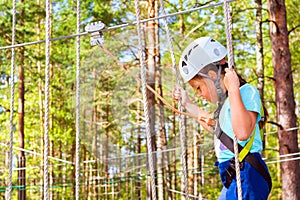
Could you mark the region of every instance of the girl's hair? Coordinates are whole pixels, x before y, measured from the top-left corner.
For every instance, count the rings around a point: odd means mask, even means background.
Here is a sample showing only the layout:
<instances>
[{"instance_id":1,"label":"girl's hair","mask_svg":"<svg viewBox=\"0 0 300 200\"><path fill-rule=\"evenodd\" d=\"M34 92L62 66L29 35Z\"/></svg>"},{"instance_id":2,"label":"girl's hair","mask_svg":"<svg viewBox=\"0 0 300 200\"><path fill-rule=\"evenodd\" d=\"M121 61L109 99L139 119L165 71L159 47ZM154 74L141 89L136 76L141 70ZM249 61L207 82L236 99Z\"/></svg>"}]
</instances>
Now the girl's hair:
<instances>
[{"instance_id":1,"label":"girl's hair","mask_svg":"<svg viewBox=\"0 0 300 200\"><path fill-rule=\"evenodd\" d=\"M240 87L248 82L241 76L241 75L237 73L238 79L239 77ZM225 68L228 68L228 63L227 62L224 64L218 65L223 68L222 69L221 74L225 74ZM233 69L235 69L234 66Z\"/></svg>"},{"instance_id":2,"label":"girl's hair","mask_svg":"<svg viewBox=\"0 0 300 200\"><path fill-rule=\"evenodd\" d=\"M221 68L221 75L225 75L225 68L228 68L228 64L227 62L223 64L222 63L210 64L205 67L200 71L201 73L206 74L211 70L215 71L217 74L220 66ZM260 121L259 122L259 128L261 129L265 126L268 116L267 110L263 103L262 104L264 112L264 113ZM237 73L237 75L239 79L240 87L248 82L241 76L241 75ZM196 75L193 79L197 77L201 77L201 75Z\"/></svg>"}]
</instances>

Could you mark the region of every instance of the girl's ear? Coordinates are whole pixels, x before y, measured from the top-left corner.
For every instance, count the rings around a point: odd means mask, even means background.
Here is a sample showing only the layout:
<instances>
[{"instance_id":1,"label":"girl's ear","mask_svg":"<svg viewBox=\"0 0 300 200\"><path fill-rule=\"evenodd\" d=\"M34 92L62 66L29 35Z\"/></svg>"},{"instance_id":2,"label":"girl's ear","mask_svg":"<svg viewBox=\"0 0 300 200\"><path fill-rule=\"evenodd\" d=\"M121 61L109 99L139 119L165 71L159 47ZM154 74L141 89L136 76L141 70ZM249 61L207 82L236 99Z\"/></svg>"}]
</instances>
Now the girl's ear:
<instances>
[{"instance_id":1,"label":"girl's ear","mask_svg":"<svg viewBox=\"0 0 300 200\"><path fill-rule=\"evenodd\" d=\"M217 73L215 71L211 70L209 70L207 74L209 74L207 75L214 79L217 79Z\"/></svg>"}]
</instances>

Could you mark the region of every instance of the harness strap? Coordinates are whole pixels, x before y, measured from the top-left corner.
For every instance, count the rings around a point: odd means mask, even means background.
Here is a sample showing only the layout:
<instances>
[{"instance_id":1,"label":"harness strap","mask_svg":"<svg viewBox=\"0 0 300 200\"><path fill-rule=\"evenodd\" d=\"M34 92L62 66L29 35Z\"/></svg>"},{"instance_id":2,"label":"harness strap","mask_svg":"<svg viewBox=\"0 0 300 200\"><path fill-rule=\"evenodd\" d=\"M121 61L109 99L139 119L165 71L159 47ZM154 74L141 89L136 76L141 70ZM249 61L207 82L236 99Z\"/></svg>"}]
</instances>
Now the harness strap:
<instances>
[{"instance_id":1,"label":"harness strap","mask_svg":"<svg viewBox=\"0 0 300 200\"><path fill-rule=\"evenodd\" d=\"M272 186L272 181L270 176L266 169L263 166L254 155L252 155L248 150L248 153L247 153L242 161L244 160L247 162L259 172L267 182L269 186L269 190L271 190ZM232 152L234 152L233 145L233 140L226 134L225 134L222 130L219 138L222 143ZM240 153L243 149L243 148L239 143L238 146L239 151ZM250 148L251 148L252 144L251 144ZM254 139L254 136L250 136L253 137ZM248 144L250 141L247 143ZM253 141L251 142L253 143ZM241 160L240 161L241 163Z\"/></svg>"},{"instance_id":2,"label":"harness strap","mask_svg":"<svg viewBox=\"0 0 300 200\"><path fill-rule=\"evenodd\" d=\"M243 148L240 152L239 150L239 160L241 163L248 154L249 153L254 141L255 131L256 133L256 128L254 128L253 133L252 131L250 139L247 143Z\"/></svg>"},{"instance_id":3,"label":"harness strap","mask_svg":"<svg viewBox=\"0 0 300 200\"><path fill-rule=\"evenodd\" d=\"M251 134L250 140L247 143L244 147L239 154L239 160L240 162L243 161L247 154L249 153L254 141L254 137L256 133L256 127L255 127ZM264 116L264 110L262 105L262 101L261 103L261 107L260 112L261 116ZM262 129L260 130L261 138L263 138L263 131Z\"/></svg>"}]
</instances>

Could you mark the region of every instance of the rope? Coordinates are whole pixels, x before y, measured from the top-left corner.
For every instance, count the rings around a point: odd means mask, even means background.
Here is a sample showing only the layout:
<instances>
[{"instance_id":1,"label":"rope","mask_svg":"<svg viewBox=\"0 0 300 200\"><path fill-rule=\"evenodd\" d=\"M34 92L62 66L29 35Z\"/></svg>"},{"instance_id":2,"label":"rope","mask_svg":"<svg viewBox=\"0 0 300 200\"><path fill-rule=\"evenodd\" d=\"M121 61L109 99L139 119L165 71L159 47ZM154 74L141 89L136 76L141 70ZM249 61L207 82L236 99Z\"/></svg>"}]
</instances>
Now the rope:
<instances>
[{"instance_id":1,"label":"rope","mask_svg":"<svg viewBox=\"0 0 300 200\"><path fill-rule=\"evenodd\" d=\"M228 53L228 61L229 69L232 69L234 65L233 57L232 38L231 15L230 17L229 3L225 0L224 3L224 13L225 17L226 33L226 37ZM238 199L241 200L242 198L242 193L240 175L240 166L238 157L239 157L238 147L238 143L235 133L233 138L234 142L235 164L236 174L237 181L238 195Z\"/></svg>"},{"instance_id":2,"label":"rope","mask_svg":"<svg viewBox=\"0 0 300 200\"><path fill-rule=\"evenodd\" d=\"M13 146L13 139L14 125L13 121L14 117L14 102L15 88L14 90L15 84L15 79L14 81L15 73L14 75L15 69L15 62L14 64L15 58L15 50L13 47L11 51L12 52L11 59L11 89L10 108L10 132L9 151L9 158L8 162L9 172L8 187L6 193L6 199L9 200L11 199L12 187L12 174ZM12 28L12 45L16 44L15 43L16 22L16 0L13 0L13 9Z\"/></svg>"},{"instance_id":3,"label":"rope","mask_svg":"<svg viewBox=\"0 0 300 200\"><path fill-rule=\"evenodd\" d=\"M300 129L300 127L294 127L286 129L275 131L269 132L265 132L264 135L267 135L279 133L283 131L285 132L290 131L296 130Z\"/></svg>"},{"instance_id":4,"label":"rope","mask_svg":"<svg viewBox=\"0 0 300 200\"><path fill-rule=\"evenodd\" d=\"M142 33L140 25L140 15L139 4L138 0L135 0L136 14L137 25L138 39L139 52L140 64L140 69L142 84L142 91L144 103L144 110L146 126L147 140L147 146L149 165L150 170L151 188L152 200L156 200L156 193L155 180L153 162L152 145L152 141L150 129L150 124L148 107L147 94L146 83L145 64L145 59L144 57L145 55L142 48L143 48L142 43Z\"/></svg>"},{"instance_id":5,"label":"rope","mask_svg":"<svg viewBox=\"0 0 300 200\"><path fill-rule=\"evenodd\" d=\"M75 177L76 181L75 192L75 196L76 200L79 200L80 188L80 36L77 36L76 39L76 123L76 145L75 149L76 147L76 153L75 158L76 156L75 167ZM77 33L80 33L80 0L77 0Z\"/></svg>"},{"instance_id":6,"label":"rope","mask_svg":"<svg viewBox=\"0 0 300 200\"><path fill-rule=\"evenodd\" d=\"M212 3L208 5L198 7L183 11L176 12L168 15L152 18L141 20L140 23L161 19L167 17L171 17L179 15L193 12L204 9L222 5L223 3L224 2L220 2L218 3ZM20 47L38 44L47 42L45 41L47 40L39 40L37 41L29 42L18 44L1 47L0 46L0 50L10 49L11 48ZM82 36L90 34L89 32L82 32L84 33L75 34L53 38L50 39L50 41L56 41L73 38L78 36ZM135 21L127 23L126 23L119 25L118 25L103 29L102 31L108 31L116 29L121 28L127 27L132 25L136 25L137 22ZM227 2L232 2L237 0L230 0Z\"/></svg>"},{"instance_id":7,"label":"rope","mask_svg":"<svg viewBox=\"0 0 300 200\"><path fill-rule=\"evenodd\" d=\"M275 157L271 157L263 158L263 160L265 160L267 165L296 160L299 160L300 158L300 152L296 152L298 153L283 154ZM106 162L111 160L115 160L117 159L133 157L138 156L143 156L147 154L143 153L140 155L126 156L111 158L95 160L87 160L82 162L83 164L86 163ZM198 168L189 168L189 172L190 170L192 174L203 174L211 171L215 168L211 167L204 167L208 169L206 170L204 170L198 171ZM41 167L39 166L29 166L31 167L14 168L14 170L34 169L38 169ZM135 167L130 169L132 170L127 170L126 172L134 171L139 168L145 167L145 165L141 165L139 166L133 166ZM72 164L73 166L73 163L66 163L62 164L57 164L52 166L67 166L64 164ZM102 169L87 169L89 170L84 170L87 171L99 171ZM5 172L6 168L2 168L4 169L0 169L0 172ZM89 180L95 180L98 178L96 177L91 179ZM293 157L291 158L282 159L280 158L291 157ZM118 178L119 177L114 177L114 179ZM276 160L272 160L270 159L278 159ZM145 175L140 175L143 176L147 176ZM59 178L56 180L60 180ZM272 161L266 161L269 160L270 160ZM177 149L172 149L175 150Z\"/></svg>"},{"instance_id":8,"label":"rope","mask_svg":"<svg viewBox=\"0 0 300 200\"><path fill-rule=\"evenodd\" d=\"M140 156L144 156L147 154L145 153L140 153L136 154L128 156L112 157L104 159L90 160L86 160L81 163L95 163L99 161L107 161L121 159L127 159ZM13 147L13 150L23 151L26 153L38 156L42 156L42 154L29 150L22 148L17 147ZM274 157L262 158L265 160L273 159L291 156L300 155L300 152L295 152L297 153L283 154L282 154L276 157ZM48 159L50 159L67 164L74 165L74 163L73 162L57 158L50 156L48 156ZM179 147L175 148L171 148L163 150L161 150L162 153L166 153L179 150L181 148ZM203 147L210 145L211 144L200 144L196 146ZM5 146L9 146L9 145L4 143L0 143L0 145ZM154 151L152 153L154 154L158 152ZM272 163L274 163L274 161L269 161ZM298 129L299 129L299 127L295 127ZM295 128L291 128L294 130L295 130ZM267 165L269 163L268 161ZM188 145L187 147L189 147Z\"/></svg>"},{"instance_id":9,"label":"rope","mask_svg":"<svg viewBox=\"0 0 300 200\"><path fill-rule=\"evenodd\" d=\"M184 195L188 196L186 197L192 197L190 198L196 199L207 200L205 199L201 196L198 196L187 194L184 193L173 189L168 189L168 191L179 194Z\"/></svg>"},{"instance_id":10,"label":"rope","mask_svg":"<svg viewBox=\"0 0 300 200\"><path fill-rule=\"evenodd\" d=\"M51 9L50 4L50 0L46 0L46 46L45 50L46 58L46 62L45 75L46 73L45 80L45 120L44 124L45 128L44 141L44 200L48 200L48 156L49 146L48 142L49 138L49 129L48 125L49 121L49 93L50 73L50 25L51 27L50 20L50 13Z\"/></svg>"},{"instance_id":11,"label":"rope","mask_svg":"<svg viewBox=\"0 0 300 200\"><path fill-rule=\"evenodd\" d=\"M18 147L14 147L12 148L19 151L23 151L23 152L38 156L44 156L40 153L36 153L38 152L33 151ZM73 165L74 164L73 162L61 159L50 156L48 156L48 158L56 161L62 162L64 163ZM5 146L10 146L8 145L0 142L0 145Z\"/></svg>"},{"instance_id":12,"label":"rope","mask_svg":"<svg viewBox=\"0 0 300 200\"><path fill-rule=\"evenodd\" d=\"M185 129L183 115L179 115L179 126L180 134L181 154L181 159L183 171L184 188L185 194L186 199L189 199L188 182L187 174L188 174L187 170L186 149L186 142ZM173 47L172 39L171 38L169 29L167 19L165 16L163 19L166 31L166 33L169 45L172 63L175 73L177 85L181 85L180 82L177 68L176 63ZM164 16L166 15L165 10L164 4L163 0L160 0L161 7L162 11L162 13ZM181 101L178 101L178 110L181 111L182 111L182 106Z\"/></svg>"}]
</instances>

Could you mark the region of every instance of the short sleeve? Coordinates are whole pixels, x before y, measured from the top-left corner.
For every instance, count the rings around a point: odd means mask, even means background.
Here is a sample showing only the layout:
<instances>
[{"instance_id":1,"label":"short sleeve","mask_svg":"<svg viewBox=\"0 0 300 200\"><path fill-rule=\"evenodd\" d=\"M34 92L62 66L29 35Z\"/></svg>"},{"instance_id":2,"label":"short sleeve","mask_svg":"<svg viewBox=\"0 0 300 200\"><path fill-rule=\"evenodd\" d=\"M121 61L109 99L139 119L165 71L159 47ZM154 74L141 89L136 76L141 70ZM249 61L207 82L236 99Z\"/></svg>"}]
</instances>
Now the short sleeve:
<instances>
[{"instance_id":1,"label":"short sleeve","mask_svg":"<svg viewBox=\"0 0 300 200\"><path fill-rule=\"evenodd\" d=\"M249 84L246 84L240 88L240 91L243 103L245 107L248 111L252 111L258 113L257 121L259 121L261 118L261 102L259 93L257 89L253 86Z\"/></svg>"}]
</instances>

